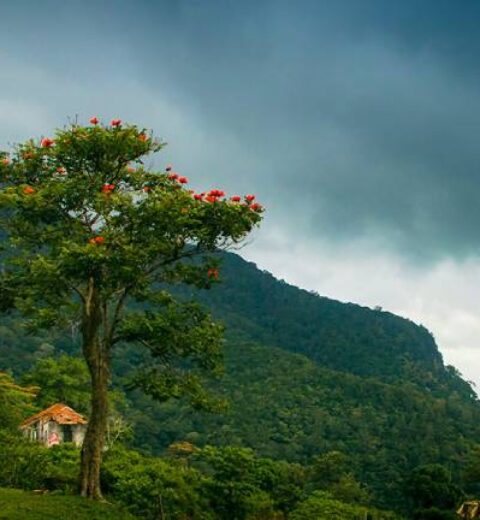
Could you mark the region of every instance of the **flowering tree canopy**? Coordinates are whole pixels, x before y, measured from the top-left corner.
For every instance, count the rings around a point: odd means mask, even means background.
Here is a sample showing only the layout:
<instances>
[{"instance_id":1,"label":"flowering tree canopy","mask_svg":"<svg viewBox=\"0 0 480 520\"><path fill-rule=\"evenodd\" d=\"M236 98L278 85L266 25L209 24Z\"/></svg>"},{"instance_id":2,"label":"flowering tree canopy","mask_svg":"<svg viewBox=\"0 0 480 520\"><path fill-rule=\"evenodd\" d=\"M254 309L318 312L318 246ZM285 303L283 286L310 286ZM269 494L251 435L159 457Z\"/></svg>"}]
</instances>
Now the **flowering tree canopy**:
<instances>
[{"instance_id":1,"label":"flowering tree canopy","mask_svg":"<svg viewBox=\"0 0 480 520\"><path fill-rule=\"evenodd\" d=\"M115 119L108 125L101 125L98 118L92 117L88 126L72 125L38 141L32 140L16 146L10 153L0 152L0 226L6 237L2 254L3 269L0 278L2 309L16 308L36 327L61 327L76 321L80 325L83 352L89 368L92 382L92 412L82 454L82 495L100 498L99 473L108 407L107 391L112 351L119 342L129 342L143 347L149 355L149 364L136 375L135 383L156 398L188 396L194 404L201 405L202 389L196 370L214 371L221 358L221 328L194 302L177 301L165 288L170 284L187 284L206 289L220 280L219 266L211 254L242 241L260 221L263 209L252 195L227 197L220 188L198 193L187 189L188 179L174 172L170 165L162 172L148 171L143 159L165 146L148 131Z\"/></svg>"}]
</instances>

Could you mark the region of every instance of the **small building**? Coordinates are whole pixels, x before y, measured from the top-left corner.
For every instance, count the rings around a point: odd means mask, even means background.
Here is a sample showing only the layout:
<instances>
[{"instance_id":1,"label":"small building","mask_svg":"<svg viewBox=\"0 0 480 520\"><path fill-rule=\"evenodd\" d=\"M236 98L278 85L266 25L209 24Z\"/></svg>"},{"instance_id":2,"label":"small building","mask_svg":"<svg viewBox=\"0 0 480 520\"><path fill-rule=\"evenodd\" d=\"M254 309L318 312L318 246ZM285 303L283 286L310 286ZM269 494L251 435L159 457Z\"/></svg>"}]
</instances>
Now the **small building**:
<instances>
[{"instance_id":1,"label":"small building","mask_svg":"<svg viewBox=\"0 0 480 520\"><path fill-rule=\"evenodd\" d=\"M476 519L480 518L480 500L472 500L470 501L464 502L458 510L457 513L461 518L468 520Z\"/></svg>"},{"instance_id":2,"label":"small building","mask_svg":"<svg viewBox=\"0 0 480 520\"><path fill-rule=\"evenodd\" d=\"M87 426L87 420L82 416L66 405L61 403L57 403L42 411L26 419L20 426L20 428L26 436L30 439L41 443L48 447L65 442L73 442L76 446L81 446L83 442Z\"/></svg>"}]
</instances>

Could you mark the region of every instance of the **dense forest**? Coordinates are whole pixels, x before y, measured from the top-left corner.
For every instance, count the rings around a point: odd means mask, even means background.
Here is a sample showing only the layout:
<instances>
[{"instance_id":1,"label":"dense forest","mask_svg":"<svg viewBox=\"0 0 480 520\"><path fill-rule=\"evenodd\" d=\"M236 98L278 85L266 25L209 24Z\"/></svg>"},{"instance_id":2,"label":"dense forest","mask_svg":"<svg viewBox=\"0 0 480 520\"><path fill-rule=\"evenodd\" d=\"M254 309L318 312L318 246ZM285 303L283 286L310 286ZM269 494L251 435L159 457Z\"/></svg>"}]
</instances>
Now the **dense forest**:
<instances>
[{"instance_id":1,"label":"dense forest","mask_svg":"<svg viewBox=\"0 0 480 520\"><path fill-rule=\"evenodd\" d=\"M453 509L468 495L474 496L480 482L480 407L475 392L453 367L445 367L432 335L425 328L390 313L327 299L281 282L235 254L223 254L222 284L213 290L191 293L178 289L180 297L201 299L226 326L225 374L209 384L212 396L212 412L196 411L180 400L160 403L128 387L132 372L149 359L125 346L117 353L112 393L119 437L108 452L103 476L107 490L142 518L156 518L160 504L145 497L166 492L161 507L168 509L169 518L238 518L333 518L338 508L338 518L359 518L369 510L373 518L391 518L386 510L418 518L454 518ZM0 328L0 369L11 374L21 385L41 387L36 399L15 409L2 405L11 432L24 414L61 400L88 415L88 373L78 356L78 331L74 328L59 336L32 334L14 314L3 317ZM76 450L64 448L61 464L55 449L31 457L56 457L59 468L49 461L53 475L30 473L30 482L4 468L0 485L24 487L72 485L68 464L75 465ZM9 447L11 460L24 448ZM208 517L206 509L217 512Z\"/></svg>"}]
</instances>

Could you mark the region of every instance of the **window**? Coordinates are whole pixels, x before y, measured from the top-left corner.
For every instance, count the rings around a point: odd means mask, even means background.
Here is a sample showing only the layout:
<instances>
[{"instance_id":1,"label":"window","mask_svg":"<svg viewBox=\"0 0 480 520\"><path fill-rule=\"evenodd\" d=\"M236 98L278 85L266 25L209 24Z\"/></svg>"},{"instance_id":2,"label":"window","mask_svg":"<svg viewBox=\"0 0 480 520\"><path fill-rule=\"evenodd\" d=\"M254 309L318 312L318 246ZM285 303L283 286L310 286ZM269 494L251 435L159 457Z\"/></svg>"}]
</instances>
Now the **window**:
<instances>
[{"instance_id":1,"label":"window","mask_svg":"<svg viewBox=\"0 0 480 520\"><path fill-rule=\"evenodd\" d=\"M63 442L73 442L73 430L72 425L64 425L63 428Z\"/></svg>"}]
</instances>

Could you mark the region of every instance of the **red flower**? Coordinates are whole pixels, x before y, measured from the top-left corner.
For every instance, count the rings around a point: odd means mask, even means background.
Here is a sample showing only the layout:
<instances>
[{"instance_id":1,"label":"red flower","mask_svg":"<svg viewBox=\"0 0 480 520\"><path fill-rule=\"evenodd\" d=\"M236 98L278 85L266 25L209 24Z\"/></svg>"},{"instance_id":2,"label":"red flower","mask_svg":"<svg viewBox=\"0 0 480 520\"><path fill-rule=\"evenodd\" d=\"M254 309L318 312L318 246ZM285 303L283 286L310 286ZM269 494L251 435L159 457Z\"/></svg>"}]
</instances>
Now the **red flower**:
<instances>
[{"instance_id":1,"label":"red flower","mask_svg":"<svg viewBox=\"0 0 480 520\"><path fill-rule=\"evenodd\" d=\"M112 192L115 188L115 185L113 184L104 184L101 189L102 193L106 193L108 194Z\"/></svg>"},{"instance_id":2,"label":"red flower","mask_svg":"<svg viewBox=\"0 0 480 520\"><path fill-rule=\"evenodd\" d=\"M248 202L253 202L251 201L255 200L255 195L253 195L249 194L251 195L246 195L245 198Z\"/></svg>"},{"instance_id":3,"label":"red flower","mask_svg":"<svg viewBox=\"0 0 480 520\"><path fill-rule=\"evenodd\" d=\"M219 273L218 269L214 268L210 268L207 272L207 274L208 278L217 280L219 277Z\"/></svg>"},{"instance_id":4,"label":"red flower","mask_svg":"<svg viewBox=\"0 0 480 520\"><path fill-rule=\"evenodd\" d=\"M52 139L48 138L43 138L41 142L41 147L48 148L50 148L52 145L53 147L54 142Z\"/></svg>"},{"instance_id":5,"label":"red flower","mask_svg":"<svg viewBox=\"0 0 480 520\"><path fill-rule=\"evenodd\" d=\"M144 133L142 133L138 135L138 140L142 141L140 142L145 142L149 140L149 137Z\"/></svg>"},{"instance_id":6,"label":"red flower","mask_svg":"<svg viewBox=\"0 0 480 520\"><path fill-rule=\"evenodd\" d=\"M29 195L33 194L37 191L34 188L30 186L26 186L23 190L23 193Z\"/></svg>"},{"instance_id":7,"label":"red flower","mask_svg":"<svg viewBox=\"0 0 480 520\"><path fill-rule=\"evenodd\" d=\"M216 197L223 197L225 196L225 192L221 190L215 189L211 190L210 191L208 194L209 196Z\"/></svg>"},{"instance_id":8,"label":"red flower","mask_svg":"<svg viewBox=\"0 0 480 520\"><path fill-rule=\"evenodd\" d=\"M105 242L105 238L102 236L98 236L91 238L89 241L90 244L96 245L100 245L104 243Z\"/></svg>"},{"instance_id":9,"label":"red flower","mask_svg":"<svg viewBox=\"0 0 480 520\"><path fill-rule=\"evenodd\" d=\"M177 173L173 173L173 172L169 174L168 177L171 180L177 180L179 176Z\"/></svg>"},{"instance_id":10,"label":"red flower","mask_svg":"<svg viewBox=\"0 0 480 520\"><path fill-rule=\"evenodd\" d=\"M93 117L91 117L89 121L92 125L97 125L99 123L99 119L95 116Z\"/></svg>"},{"instance_id":11,"label":"red flower","mask_svg":"<svg viewBox=\"0 0 480 520\"><path fill-rule=\"evenodd\" d=\"M231 199L232 202L240 202L241 198L240 196L232 196Z\"/></svg>"},{"instance_id":12,"label":"red flower","mask_svg":"<svg viewBox=\"0 0 480 520\"><path fill-rule=\"evenodd\" d=\"M167 173L168 172L172 170L172 165L170 164L168 164L165 169L166 169Z\"/></svg>"},{"instance_id":13,"label":"red flower","mask_svg":"<svg viewBox=\"0 0 480 520\"><path fill-rule=\"evenodd\" d=\"M178 181L180 184L184 184L188 183L188 178L183 176L179 176L181 177L178 177Z\"/></svg>"},{"instance_id":14,"label":"red flower","mask_svg":"<svg viewBox=\"0 0 480 520\"><path fill-rule=\"evenodd\" d=\"M250 206L250 209L256 212L260 212L263 208L259 203L255 203Z\"/></svg>"},{"instance_id":15,"label":"red flower","mask_svg":"<svg viewBox=\"0 0 480 520\"><path fill-rule=\"evenodd\" d=\"M57 167L56 172L60 174L66 174L66 169L63 167Z\"/></svg>"},{"instance_id":16,"label":"red flower","mask_svg":"<svg viewBox=\"0 0 480 520\"><path fill-rule=\"evenodd\" d=\"M195 200L201 201L203 198L202 194L195 194L194 197Z\"/></svg>"},{"instance_id":17,"label":"red flower","mask_svg":"<svg viewBox=\"0 0 480 520\"><path fill-rule=\"evenodd\" d=\"M216 202L217 201L217 197L212 195L207 195L206 197L206 201L212 203Z\"/></svg>"},{"instance_id":18,"label":"red flower","mask_svg":"<svg viewBox=\"0 0 480 520\"><path fill-rule=\"evenodd\" d=\"M111 122L111 126L116 127L120 127L122 123L121 119L113 119Z\"/></svg>"}]
</instances>

